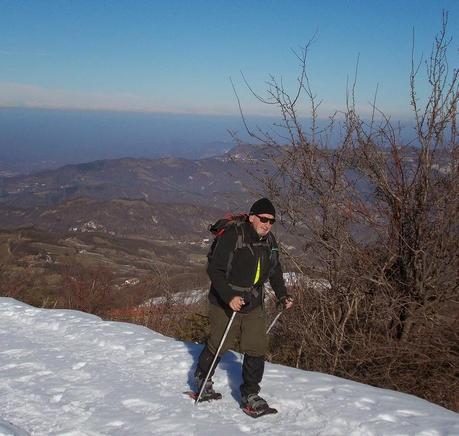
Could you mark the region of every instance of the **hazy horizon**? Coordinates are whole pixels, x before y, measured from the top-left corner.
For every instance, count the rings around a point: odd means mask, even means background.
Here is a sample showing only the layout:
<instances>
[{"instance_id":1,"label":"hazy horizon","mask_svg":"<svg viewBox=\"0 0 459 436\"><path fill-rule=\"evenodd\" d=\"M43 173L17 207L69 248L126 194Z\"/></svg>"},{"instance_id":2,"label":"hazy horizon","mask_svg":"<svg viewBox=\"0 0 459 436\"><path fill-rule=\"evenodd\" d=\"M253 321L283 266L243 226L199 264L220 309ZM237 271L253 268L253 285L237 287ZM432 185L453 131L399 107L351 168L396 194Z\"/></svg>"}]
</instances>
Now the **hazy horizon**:
<instances>
[{"instance_id":1,"label":"hazy horizon","mask_svg":"<svg viewBox=\"0 0 459 436\"><path fill-rule=\"evenodd\" d=\"M156 158L169 156L193 159L199 159L223 153L237 144L231 133L244 142L255 143L256 141L247 134L241 116L215 116L114 111L98 111L16 108L0 108L0 176L19 173L27 173L74 163L88 162L103 159L112 159L128 157L137 158ZM277 118L248 116L246 120L252 129L259 127L275 135ZM329 146L337 146L339 137L339 129L331 137ZM318 126L325 126L329 120L318 120ZM307 131L309 121L306 118L302 120ZM284 140L277 128L279 144ZM405 135L409 134L409 129L405 128Z\"/></svg>"},{"instance_id":2,"label":"hazy horizon","mask_svg":"<svg viewBox=\"0 0 459 436\"><path fill-rule=\"evenodd\" d=\"M244 136L240 117L210 117L194 115L160 114L133 112L34 109L16 108L0 108L0 163L23 167L28 163L39 169L63 164L124 157L156 158L166 156L193 158L200 158L219 153L235 145L227 129L238 131Z\"/></svg>"}]
</instances>

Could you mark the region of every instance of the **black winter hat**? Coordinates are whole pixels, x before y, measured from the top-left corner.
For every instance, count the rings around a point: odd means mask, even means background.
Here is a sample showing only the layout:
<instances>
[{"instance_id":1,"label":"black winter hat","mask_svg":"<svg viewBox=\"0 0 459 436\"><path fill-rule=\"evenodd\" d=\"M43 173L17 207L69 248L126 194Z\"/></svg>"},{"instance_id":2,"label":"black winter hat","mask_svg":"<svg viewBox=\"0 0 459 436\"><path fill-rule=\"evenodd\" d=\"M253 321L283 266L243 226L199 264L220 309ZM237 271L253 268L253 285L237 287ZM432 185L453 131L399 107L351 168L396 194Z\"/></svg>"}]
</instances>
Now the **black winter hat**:
<instances>
[{"instance_id":1,"label":"black winter hat","mask_svg":"<svg viewBox=\"0 0 459 436\"><path fill-rule=\"evenodd\" d=\"M275 210L274 206L271 201L267 198L262 198L258 200L251 206L250 213L250 215L267 214L271 214L269 215L275 216Z\"/></svg>"}]
</instances>

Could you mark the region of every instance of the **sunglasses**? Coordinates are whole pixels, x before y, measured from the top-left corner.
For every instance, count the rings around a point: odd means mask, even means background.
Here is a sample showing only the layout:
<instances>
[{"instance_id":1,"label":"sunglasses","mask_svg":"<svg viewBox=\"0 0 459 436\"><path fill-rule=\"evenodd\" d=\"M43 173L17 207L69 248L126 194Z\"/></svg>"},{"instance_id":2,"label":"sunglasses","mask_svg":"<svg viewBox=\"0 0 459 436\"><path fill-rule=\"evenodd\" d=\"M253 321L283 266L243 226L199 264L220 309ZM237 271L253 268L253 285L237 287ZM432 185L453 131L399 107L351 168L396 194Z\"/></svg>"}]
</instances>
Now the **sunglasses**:
<instances>
[{"instance_id":1,"label":"sunglasses","mask_svg":"<svg viewBox=\"0 0 459 436\"><path fill-rule=\"evenodd\" d=\"M273 218L269 218L257 215L256 215L262 224L263 223L268 223L268 222L272 225L274 224L276 220Z\"/></svg>"}]
</instances>

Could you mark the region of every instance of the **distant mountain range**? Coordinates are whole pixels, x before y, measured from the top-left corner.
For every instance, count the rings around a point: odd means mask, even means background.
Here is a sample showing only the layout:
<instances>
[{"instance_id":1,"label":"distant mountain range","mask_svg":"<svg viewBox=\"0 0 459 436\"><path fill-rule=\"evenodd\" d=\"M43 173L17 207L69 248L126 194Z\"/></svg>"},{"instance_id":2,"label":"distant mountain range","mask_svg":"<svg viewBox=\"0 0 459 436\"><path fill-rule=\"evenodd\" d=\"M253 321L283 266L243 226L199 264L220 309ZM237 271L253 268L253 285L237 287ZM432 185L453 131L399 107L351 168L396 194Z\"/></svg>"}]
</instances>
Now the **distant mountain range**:
<instances>
[{"instance_id":1,"label":"distant mountain range","mask_svg":"<svg viewBox=\"0 0 459 436\"><path fill-rule=\"evenodd\" d=\"M172 279L185 285L190 283L187 274L205 275L206 254L210 244L208 225L229 211L246 213L260 188L254 173L273 171L266 148L254 146L237 146L228 152L218 156L195 160L178 158L143 159L125 158L69 165L32 174L0 178L0 263L7 266L9 271L27 271L46 276L49 283L56 283L55 274L65 270L66 265L104 265L114 272L120 283L149 275L158 267L165 269ZM179 283L177 290L184 290Z\"/></svg>"},{"instance_id":2,"label":"distant mountain range","mask_svg":"<svg viewBox=\"0 0 459 436\"><path fill-rule=\"evenodd\" d=\"M252 173L259 171L269 171L270 166L265 148L253 146L239 146L222 155L198 160L176 158L144 159L125 158L70 165L29 175L0 178L0 204L3 210L0 217L0 227L10 226L8 216L16 215L18 220L26 222L26 216L33 216L32 210L39 211L57 206L78 198L88 198L101 201L106 201L118 198L137 200L144 200L150 203L181 203L214 207L221 209L231 209L243 207L251 199L248 190L255 190L259 188Z\"/></svg>"},{"instance_id":3,"label":"distant mountain range","mask_svg":"<svg viewBox=\"0 0 459 436\"><path fill-rule=\"evenodd\" d=\"M0 266L7 266L6 271L21 271L45 274L49 283L56 283L55 274L60 274L66 266L75 264L108 266L121 282L147 276L159 265L180 283L175 290L188 290L190 273L200 278L205 277L206 256L211 236L206 227L228 212L247 212L252 202L264 192L260 179L273 173L274 169L272 158L281 151L276 149L252 145L240 145L223 154L200 159L170 158L147 159L123 158L68 165L31 174L0 178ZM295 252L300 242L290 235L280 226L275 226L275 232L283 247ZM358 178L350 168L362 192L372 191L371 183L362 178ZM436 164L437 171L448 171L447 159Z\"/></svg>"}]
</instances>

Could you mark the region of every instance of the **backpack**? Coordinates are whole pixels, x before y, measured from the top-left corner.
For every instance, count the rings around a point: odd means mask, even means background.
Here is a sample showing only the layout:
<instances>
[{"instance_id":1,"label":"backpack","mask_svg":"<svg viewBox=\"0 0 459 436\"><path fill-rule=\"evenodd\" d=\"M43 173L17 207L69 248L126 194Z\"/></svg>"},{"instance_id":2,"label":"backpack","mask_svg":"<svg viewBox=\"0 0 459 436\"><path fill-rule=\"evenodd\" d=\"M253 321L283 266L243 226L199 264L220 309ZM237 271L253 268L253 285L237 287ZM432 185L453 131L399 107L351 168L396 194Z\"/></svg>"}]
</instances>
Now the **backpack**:
<instances>
[{"instance_id":1,"label":"backpack","mask_svg":"<svg viewBox=\"0 0 459 436\"><path fill-rule=\"evenodd\" d=\"M214 238L207 255L208 263L210 263L212 259L214 251L219 239L226 231L228 229L234 226L237 234L237 240L233 251L230 255L228 265L226 272L227 277L229 276L233 255L236 250L249 245L244 243L244 232L243 225L248 219L248 215L243 213L239 214L228 214L224 217L218 220L213 224L209 224L208 230L213 234Z\"/></svg>"},{"instance_id":2,"label":"backpack","mask_svg":"<svg viewBox=\"0 0 459 436\"><path fill-rule=\"evenodd\" d=\"M232 262L235 251L247 246L253 255L253 245L257 245L257 243L253 244L245 242L244 225L248 220L248 215L244 213L238 214L228 214L224 217L216 221L215 223L208 226L208 230L213 234L214 238L207 255L208 260L208 264L211 262L215 248L220 237L231 227L235 227L237 235L237 240L234 248L229 257L226 272L226 276L228 279L231 270ZM272 272L278 261L278 247L273 242L273 238L270 233L265 243L268 244L271 250L270 261L270 269Z\"/></svg>"}]
</instances>

